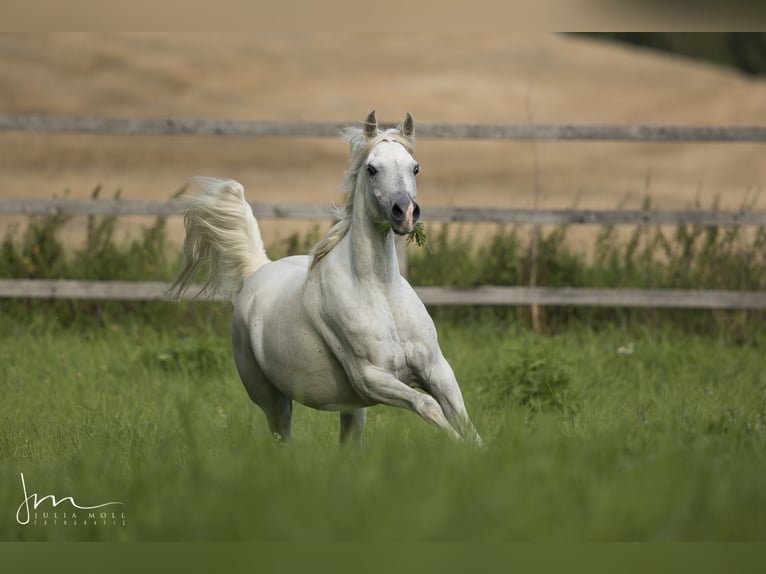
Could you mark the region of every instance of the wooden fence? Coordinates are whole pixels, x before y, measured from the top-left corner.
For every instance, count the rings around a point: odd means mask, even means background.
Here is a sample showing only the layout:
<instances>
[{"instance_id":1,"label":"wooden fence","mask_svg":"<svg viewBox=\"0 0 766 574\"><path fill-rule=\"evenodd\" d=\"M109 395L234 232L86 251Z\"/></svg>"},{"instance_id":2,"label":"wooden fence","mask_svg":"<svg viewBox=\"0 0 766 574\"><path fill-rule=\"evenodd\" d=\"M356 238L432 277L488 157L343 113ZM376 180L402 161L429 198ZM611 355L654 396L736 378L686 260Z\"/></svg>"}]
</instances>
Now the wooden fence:
<instances>
[{"instance_id":1,"label":"wooden fence","mask_svg":"<svg viewBox=\"0 0 766 574\"><path fill-rule=\"evenodd\" d=\"M336 137L348 123L335 122L279 121L246 121L164 118L103 118L15 115L0 115L0 131L24 131L48 133L79 133L125 135L200 135L258 137L305 137L309 138ZM683 126L611 125L479 124L417 123L418 138L465 139L630 141L659 142L766 142L766 126Z\"/></svg>"},{"instance_id":2,"label":"wooden fence","mask_svg":"<svg viewBox=\"0 0 766 574\"><path fill-rule=\"evenodd\" d=\"M715 290L563 288L479 286L471 288L415 287L425 304L452 305L535 305L766 309L766 292ZM0 130L137 135L207 135L257 137L335 137L345 124L337 123L267 121L256 122L170 119L113 119L0 115ZM519 140L598 140L666 142L766 142L766 127L744 127L517 125L419 124L418 135L422 138L506 139ZM477 209L430 207L424 211L424 221L528 224L677 225L728 226L766 226L766 212L677 210L669 211ZM144 282L0 279L0 298L49 298L147 300L164 299L168 284L157 282ZM51 215L131 215L176 216L182 212L183 200L166 201L26 199L0 199L0 214ZM330 219L329 206L313 204L252 203L254 214L260 218ZM195 297L193 290L186 297Z\"/></svg>"}]
</instances>

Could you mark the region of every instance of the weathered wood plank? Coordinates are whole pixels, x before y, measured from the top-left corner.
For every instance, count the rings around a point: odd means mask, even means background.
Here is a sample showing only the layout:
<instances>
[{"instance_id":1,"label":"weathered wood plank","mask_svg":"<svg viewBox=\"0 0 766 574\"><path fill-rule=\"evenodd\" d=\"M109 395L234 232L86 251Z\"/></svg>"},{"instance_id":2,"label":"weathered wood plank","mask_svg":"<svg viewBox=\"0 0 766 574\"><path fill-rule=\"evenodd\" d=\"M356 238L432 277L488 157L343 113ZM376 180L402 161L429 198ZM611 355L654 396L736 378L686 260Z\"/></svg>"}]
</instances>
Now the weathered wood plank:
<instances>
[{"instance_id":1,"label":"weathered wood plank","mask_svg":"<svg viewBox=\"0 0 766 574\"><path fill-rule=\"evenodd\" d=\"M467 288L433 287L415 287L416 292L427 305L508 305L526 306L534 304L549 306L644 307L730 309L766 309L766 292L717 290L642 289L565 288L488 286ZM0 298L88 299L121 300L166 300L169 284L161 282L51 280L5 280L0 280ZM187 300L196 299L199 289L191 288L183 298ZM212 300L223 300L219 295ZM200 297L206 301L212 298Z\"/></svg>"},{"instance_id":2,"label":"weathered wood plank","mask_svg":"<svg viewBox=\"0 0 766 574\"><path fill-rule=\"evenodd\" d=\"M734 226L766 225L766 211L638 210L576 210L482 209L476 208L431 207L422 207L423 221L456 222L478 222L520 224L616 225L631 224L656 225L673 225ZM49 215L61 214L72 215L129 215L166 216L181 215L184 204L184 199L168 201L134 200L44 199L0 198L0 214ZM253 202L252 206L255 216L262 218L329 219L333 216L331 207L326 204Z\"/></svg>"},{"instance_id":3,"label":"weathered wood plank","mask_svg":"<svg viewBox=\"0 0 766 574\"><path fill-rule=\"evenodd\" d=\"M344 124L336 122L206 120L189 118L126 118L78 117L28 115L0 115L0 130L13 131L25 131L51 133L72 133L130 135L183 135L261 137L337 137Z\"/></svg>"},{"instance_id":4,"label":"weathered wood plank","mask_svg":"<svg viewBox=\"0 0 766 574\"><path fill-rule=\"evenodd\" d=\"M730 226L766 225L766 211L713 211L691 210L601 210L574 209L566 210L544 209L535 210L525 209L491 209L430 207L426 206L422 208L422 217L425 221L456 222L477 222L523 224L588 225L621 225L625 224L642 225L677 225Z\"/></svg>"},{"instance_id":5,"label":"weathered wood plank","mask_svg":"<svg viewBox=\"0 0 766 574\"><path fill-rule=\"evenodd\" d=\"M53 280L7 279L0 279L0 298L60 299L111 300L143 301L154 300L168 300L166 293L171 283L160 282L128 281ZM187 300L197 299L198 289L192 288L181 298ZM213 300L222 300L222 297L214 297ZM199 299L212 299L206 296Z\"/></svg>"},{"instance_id":6,"label":"weathered wood plank","mask_svg":"<svg viewBox=\"0 0 766 574\"><path fill-rule=\"evenodd\" d=\"M675 308L762 309L766 308L766 292L714 290L577 288L516 287L482 286L469 288L427 287L415 287L416 292L426 304L439 305L516 305L573 306Z\"/></svg>"},{"instance_id":7,"label":"weathered wood plank","mask_svg":"<svg viewBox=\"0 0 766 574\"><path fill-rule=\"evenodd\" d=\"M0 214L49 215L111 215L122 216L131 215L154 216L166 216L181 215L186 202L182 199L165 201L141 200L39 199L12 198L0 198ZM326 219L333 217L330 205L298 203L290 203L286 204L259 202L251 204L256 217L269 218Z\"/></svg>"},{"instance_id":8,"label":"weathered wood plank","mask_svg":"<svg viewBox=\"0 0 766 574\"><path fill-rule=\"evenodd\" d=\"M509 124L505 125L469 124L420 124L418 128L418 135L422 137L455 139L551 140L675 142L766 142L766 128L758 126L710 126L626 125L579 125Z\"/></svg>"},{"instance_id":9,"label":"weathered wood plank","mask_svg":"<svg viewBox=\"0 0 766 574\"><path fill-rule=\"evenodd\" d=\"M25 115L0 115L0 130L15 131L133 135L206 135L252 137L307 137L311 138L336 137L348 122L266 121L214 120L187 118L120 118ZM418 136L424 138L459 139L556 140L681 142L766 142L766 126L684 126L662 125L597 125L493 124L466 124L418 123Z\"/></svg>"},{"instance_id":10,"label":"weathered wood plank","mask_svg":"<svg viewBox=\"0 0 766 574\"><path fill-rule=\"evenodd\" d=\"M253 210L254 214L257 218L288 219L321 219L328 220L334 218L332 206L325 204L290 203L286 204L258 202L251 202L251 206Z\"/></svg>"},{"instance_id":11,"label":"weathered wood plank","mask_svg":"<svg viewBox=\"0 0 766 574\"><path fill-rule=\"evenodd\" d=\"M180 200L164 201L141 200L83 199L58 199L0 198L0 213L9 214L40 215L50 216L59 214L64 215L136 215L161 216L180 215L183 209L184 202Z\"/></svg>"}]
</instances>

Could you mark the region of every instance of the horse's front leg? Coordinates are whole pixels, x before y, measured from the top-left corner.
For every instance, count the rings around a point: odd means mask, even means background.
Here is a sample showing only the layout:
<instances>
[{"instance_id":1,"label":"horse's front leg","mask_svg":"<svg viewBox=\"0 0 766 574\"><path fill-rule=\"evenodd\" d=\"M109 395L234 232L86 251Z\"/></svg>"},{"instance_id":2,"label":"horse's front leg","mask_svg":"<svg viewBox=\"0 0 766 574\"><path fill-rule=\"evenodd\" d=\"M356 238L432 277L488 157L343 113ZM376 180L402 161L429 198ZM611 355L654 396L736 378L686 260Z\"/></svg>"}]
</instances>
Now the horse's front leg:
<instances>
[{"instance_id":1,"label":"horse's front leg","mask_svg":"<svg viewBox=\"0 0 766 574\"><path fill-rule=\"evenodd\" d=\"M430 395L418 392L399 380L390 373L371 364L359 369L358 377L354 377L353 383L359 393L372 402L405 408L413 411L427 421L443 429L455 438L461 438L447 419L439 403Z\"/></svg>"},{"instance_id":2,"label":"horse's front leg","mask_svg":"<svg viewBox=\"0 0 766 574\"><path fill-rule=\"evenodd\" d=\"M452 368L443 356L439 355L433 364L422 374L422 385L424 390L435 399L449 422L461 437L483 447L483 442L468 415L460 389Z\"/></svg>"}]
</instances>

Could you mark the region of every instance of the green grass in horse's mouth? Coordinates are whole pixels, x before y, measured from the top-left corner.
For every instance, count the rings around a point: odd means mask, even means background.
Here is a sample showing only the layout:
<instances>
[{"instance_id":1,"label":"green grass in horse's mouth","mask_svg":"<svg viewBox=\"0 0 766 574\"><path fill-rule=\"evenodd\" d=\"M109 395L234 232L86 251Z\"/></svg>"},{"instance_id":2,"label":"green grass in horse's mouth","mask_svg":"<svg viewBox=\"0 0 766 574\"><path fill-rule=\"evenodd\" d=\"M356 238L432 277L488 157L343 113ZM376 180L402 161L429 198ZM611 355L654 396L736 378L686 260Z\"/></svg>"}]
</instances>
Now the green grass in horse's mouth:
<instances>
[{"instance_id":1,"label":"green grass in horse's mouth","mask_svg":"<svg viewBox=\"0 0 766 574\"><path fill-rule=\"evenodd\" d=\"M422 222L417 222L412 231L407 234L406 244L408 245L414 242L419 248L426 244L426 238L425 227ZM379 223L379 230L382 235L387 235L391 230L391 224L387 221L383 221Z\"/></svg>"}]
</instances>

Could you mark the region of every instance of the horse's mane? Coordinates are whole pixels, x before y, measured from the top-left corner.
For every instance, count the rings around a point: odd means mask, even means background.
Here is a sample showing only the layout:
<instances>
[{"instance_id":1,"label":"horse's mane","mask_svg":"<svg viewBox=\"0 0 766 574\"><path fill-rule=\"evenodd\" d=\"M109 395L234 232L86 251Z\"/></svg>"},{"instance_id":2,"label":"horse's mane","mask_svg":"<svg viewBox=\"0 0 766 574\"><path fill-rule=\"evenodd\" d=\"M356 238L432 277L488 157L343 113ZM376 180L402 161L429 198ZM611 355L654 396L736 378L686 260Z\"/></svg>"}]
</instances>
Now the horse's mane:
<instances>
[{"instance_id":1,"label":"horse's mane","mask_svg":"<svg viewBox=\"0 0 766 574\"><path fill-rule=\"evenodd\" d=\"M351 167L345 172L342 189L345 195L345 204L341 207L335 207L335 214L338 220L315 246L310 253L311 258L310 269L312 269L334 248L349 231L351 224L356 188L360 186L366 186L365 172L362 168L368 155L375 146L384 141L400 142L410 154L414 153L415 137L407 137L403 135L400 128L393 128L383 131L379 130L376 136L369 139L365 137L363 129L359 127L347 127L341 133L341 138L349 144Z\"/></svg>"}]
</instances>

